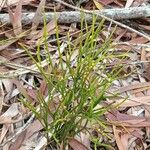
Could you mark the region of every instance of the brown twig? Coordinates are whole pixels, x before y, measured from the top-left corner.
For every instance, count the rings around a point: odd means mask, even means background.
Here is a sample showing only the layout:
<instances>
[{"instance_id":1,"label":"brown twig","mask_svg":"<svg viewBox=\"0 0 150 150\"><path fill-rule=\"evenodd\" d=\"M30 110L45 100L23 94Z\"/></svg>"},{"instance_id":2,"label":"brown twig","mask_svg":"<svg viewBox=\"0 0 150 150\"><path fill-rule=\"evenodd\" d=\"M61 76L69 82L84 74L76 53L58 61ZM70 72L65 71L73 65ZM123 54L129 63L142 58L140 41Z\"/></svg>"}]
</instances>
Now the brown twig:
<instances>
[{"instance_id":1,"label":"brown twig","mask_svg":"<svg viewBox=\"0 0 150 150\"><path fill-rule=\"evenodd\" d=\"M129 30L136 33L137 34L149 40L150 42L150 36L144 34L126 25L112 19L106 16L95 11L91 11L79 8L75 6L74 6L62 1L63 0L53 0L55 1L71 8L85 13L96 15L101 17L105 19L114 23L115 24L127 29L128 30ZM149 12L150 8L148 5L148 10Z\"/></svg>"}]
</instances>

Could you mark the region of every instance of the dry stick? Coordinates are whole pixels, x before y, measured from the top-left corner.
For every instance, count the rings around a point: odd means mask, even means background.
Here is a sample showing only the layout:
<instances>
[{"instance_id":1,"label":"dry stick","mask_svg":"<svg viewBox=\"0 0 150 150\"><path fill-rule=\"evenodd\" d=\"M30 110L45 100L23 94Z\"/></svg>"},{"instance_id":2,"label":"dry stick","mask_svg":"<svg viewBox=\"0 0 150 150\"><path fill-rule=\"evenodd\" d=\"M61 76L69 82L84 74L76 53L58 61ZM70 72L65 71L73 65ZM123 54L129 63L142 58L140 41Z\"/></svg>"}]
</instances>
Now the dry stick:
<instances>
[{"instance_id":1,"label":"dry stick","mask_svg":"<svg viewBox=\"0 0 150 150\"><path fill-rule=\"evenodd\" d=\"M92 22L92 15L93 13L97 15L99 20L100 19L103 18L100 16L104 16L109 18L108 19L112 18L115 20L119 20L137 18L143 18L150 17L150 6L146 6L142 7L138 7L124 8L106 9L93 11L86 10L82 10L82 12L86 12L84 15L86 21ZM45 14L47 21L53 20L55 16L58 16L58 22L61 23L67 23L80 22L81 20L81 10L82 9L78 8L79 11L70 11L56 12L56 14L53 12L46 12ZM28 13L22 13L22 23L25 24L31 23L35 14L34 12L30 12ZM9 19L9 15L7 14L0 14L0 22L2 23L6 23L10 24L11 23ZM43 18L41 18L40 22L43 22ZM112 21L111 19L110 21Z\"/></svg>"},{"instance_id":2,"label":"dry stick","mask_svg":"<svg viewBox=\"0 0 150 150\"><path fill-rule=\"evenodd\" d=\"M60 2L78 11L73 11L55 12L57 13L49 12L45 13L45 14L47 21L53 20L56 15L58 18L58 22L61 23L67 23L80 22L81 20L81 12L82 12L86 13L84 15L86 21L91 22L92 20L92 15L94 14L98 16L98 20L99 19L103 18L116 24L131 31L136 33L141 36L145 37L146 39L150 40L150 37L134 29L116 21L114 20L127 19L145 17L150 17L150 6L140 7L124 8L106 9L98 11L91 11L79 8L68 4L64 2L58 1L60 0L54 0ZM31 13L22 13L22 23L25 24L31 23L35 14L34 12L29 12ZM11 23L8 14L0 14L0 22L2 23L6 23L10 24ZM43 18L42 17L40 21L41 23L43 22ZM111 19L112 18L114 19Z\"/></svg>"},{"instance_id":3,"label":"dry stick","mask_svg":"<svg viewBox=\"0 0 150 150\"><path fill-rule=\"evenodd\" d=\"M86 21L91 22L92 20L92 15L93 13L97 15L98 15L98 19L99 19L103 18L101 17L102 15L109 18L109 19L112 18L115 20L131 19L134 18L150 17L150 6L146 6L144 7L137 7L125 8L121 8L107 9L91 11L87 10L82 10L80 11L80 8L78 8L79 11L71 11L55 12L57 13L51 12L46 12L45 14L47 21L53 20L55 16L58 16L58 22L61 23L67 23L80 22L81 20L81 11L83 12L87 12L84 15ZM24 24L31 23L35 14L34 12L30 12L28 13L22 13L22 23ZM10 24L11 23L9 19L9 15L7 14L0 14L0 22L2 23L6 23ZM43 22L43 18L41 18L40 22Z\"/></svg>"},{"instance_id":4,"label":"dry stick","mask_svg":"<svg viewBox=\"0 0 150 150\"><path fill-rule=\"evenodd\" d=\"M69 4L60 0L53 0L59 3L63 3L62 4L76 10L86 13L96 15L101 17L109 21L113 22L113 23L129 30L136 33L137 34L149 40L150 42L150 37L149 36L142 33L128 26L117 21L113 20L115 18L112 19L108 17L104 16L106 15L101 14L96 11L91 11L79 8L75 6ZM147 7L148 12L145 11L144 14L145 12L148 16L150 10L150 6ZM138 8L137 6L137 8L135 7L137 10ZM139 12L138 12L139 14L141 13Z\"/></svg>"},{"instance_id":5,"label":"dry stick","mask_svg":"<svg viewBox=\"0 0 150 150\"><path fill-rule=\"evenodd\" d=\"M123 8L106 9L91 11L82 9L75 7L71 5L74 9L77 8L78 11L70 11L56 12L56 16L58 16L58 22L63 23L67 23L80 22L81 20L81 11L84 12L85 12L85 20L90 21L88 22L92 21L92 14L95 14L100 17L98 18L100 19L103 17L107 18L107 20L111 21L110 18L114 19L113 21L115 20L119 20L137 18L143 18L150 17L150 6L139 7ZM26 24L27 23L31 23L35 14L34 12L31 12L27 13L22 13L22 22ZM9 15L7 14L0 14L0 22L3 23L11 23L9 19ZM48 21L52 20L54 18L55 14L54 12L46 12L45 15ZM40 22L43 22L43 18L41 18ZM68 5L70 6L69 3Z\"/></svg>"},{"instance_id":6,"label":"dry stick","mask_svg":"<svg viewBox=\"0 0 150 150\"><path fill-rule=\"evenodd\" d=\"M77 8L78 11L70 11L56 12L57 15L60 16L58 21L62 22L60 23L65 23L67 20L67 23L78 22L80 22L81 13L79 12L86 12L85 17L87 20L91 21L92 17L92 15L90 14L97 13L95 14L101 17L102 16L108 17L109 19L112 18L115 20L119 20L126 19L150 17L150 6L135 7L127 8L122 8L106 9L91 11L82 9L75 7L71 5L74 9ZM35 14L34 12L30 12L28 13L22 13L23 15L23 22L28 22L28 23L32 21ZM10 23L9 16L8 14L0 14L0 20L2 23L7 22L5 23ZM53 19L55 14L56 13L50 12L46 12L48 13L45 13L48 20ZM91 16L90 17L90 18L87 17ZM40 20L43 21L43 20L44 19ZM70 6L69 3L68 5Z\"/></svg>"}]
</instances>

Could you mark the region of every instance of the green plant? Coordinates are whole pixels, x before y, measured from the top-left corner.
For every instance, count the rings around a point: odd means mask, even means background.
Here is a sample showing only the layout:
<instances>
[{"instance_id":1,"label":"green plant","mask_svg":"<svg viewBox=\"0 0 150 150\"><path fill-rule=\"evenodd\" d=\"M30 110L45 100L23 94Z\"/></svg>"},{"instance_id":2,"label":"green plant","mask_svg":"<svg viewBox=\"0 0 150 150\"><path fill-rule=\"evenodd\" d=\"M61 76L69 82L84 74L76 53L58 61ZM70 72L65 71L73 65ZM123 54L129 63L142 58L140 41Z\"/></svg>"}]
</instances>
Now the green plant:
<instances>
[{"instance_id":1,"label":"green plant","mask_svg":"<svg viewBox=\"0 0 150 150\"><path fill-rule=\"evenodd\" d=\"M49 52L48 47L46 27L46 22L44 26L45 30L43 36L41 40L44 44L45 58L48 64L47 68L43 68L39 65L42 60L40 53L40 41L37 50L37 58L33 57L27 48L23 45L22 45L39 69L42 78L46 81L48 90L48 96L45 98L37 88L38 109L27 101L22 100L26 106L30 108L30 109L40 121L44 127L45 132L49 140L54 140L59 144L63 143L66 144L68 140L78 134L82 131L87 131L90 123L90 127L95 124L99 124L101 116L111 108L111 106L106 107L102 107L101 102L106 100L108 96L107 92L110 87L112 83L117 77L121 69L120 69L119 65L114 68L111 71L107 69L107 63L115 57L124 57L122 56L117 56L114 51L110 51L111 45L111 34L107 39L101 43L99 40L99 37L103 29L104 20L102 20L97 26L95 17L93 17L93 22L91 27L89 28L87 24L82 19L81 24L81 32L79 38L80 39L72 40L68 33L68 39L65 46L63 53L61 49L63 44L59 40L59 32L58 25L56 25L56 34L58 50L57 52L58 56L57 59L59 63L55 64L52 56ZM84 25L85 29L83 30ZM75 57L73 61L73 57Z\"/></svg>"}]
</instances>

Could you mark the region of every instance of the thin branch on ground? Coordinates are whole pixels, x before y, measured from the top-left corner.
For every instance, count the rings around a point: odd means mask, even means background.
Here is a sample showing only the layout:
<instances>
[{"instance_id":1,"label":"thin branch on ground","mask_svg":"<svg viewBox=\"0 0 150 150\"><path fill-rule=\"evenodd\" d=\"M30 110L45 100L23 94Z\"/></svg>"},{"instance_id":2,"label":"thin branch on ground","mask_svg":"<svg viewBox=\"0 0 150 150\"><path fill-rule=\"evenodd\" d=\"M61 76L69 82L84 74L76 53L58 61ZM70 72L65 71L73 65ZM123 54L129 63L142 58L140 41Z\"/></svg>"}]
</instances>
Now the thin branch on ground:
<instances>
[{"instance_id":1,"label":"thin branch on ground","mask_svg":"<svg viewBox=\"0 0 150 150\"><path fill-rule=\"evenodd\" d=\"M55 16L58 16L58 22L61 23L67 23L80 22L81 20L81 16L80 12L82 11L86 13L85 16L84 15L86 21L90 22L92 19L92 15L93 13L101 17L99 19L106 17L108 17L107 20L111 18L115 20L132 19L139 18L143 18L150 17L150 6L143 6L145 7L140 7L122 8L107 9L92 11L81 9L80 8L76 9L77 10L79 11L69 11L59 12L53 13L55 12L46 12L45 15L48 21L52 20ZM22 23L31 23L33 18L35 14L34 12L29 12L27 13L22 13ZM0 14L0 19L1 23L6 23L10 24L9 15L7 14ZM41 22L43 22L42 18L41 17ZM74 6L70 5L72 6L75 9ZM67 6L69 5L70 7L69 3Z\"/></svg>"},{"instance_id":2,"label":"thin branch on ground","mask_svg":"<svg viewBox=\"0 0 150 150\"><path fill-rule=\"evenodd\" d=\"M138 34L139 35L149 40L150 40L150 37L126 25L114 20L128 19L144 17L150 17L150 6L141 7L125 8L106 9L98 11L91 11L79 8L71 5L67 3L63 2L59 0L54 0L57 2L59 2L65 5L79 11L73 11L55 12L57 13L51 12L46 12L45 14L47 21L48 22L53 19L57 16L58 17L57 19L59 23L67 23L80 22L81 20L81 13L79 12L83 12L85 13L84 15L85 19L87 22L91 22L93 14L97 15L98 17L97 19L101 20L101 18L103 18L107 20L112 22L117 25L127 29ZM27 24L31 23L33 18L35 14L34 12L30 12L28 13L22 13L22 22L23 24ZM0 20L2 24L6 23L10 24L11 23L8 14L0 14ZM43 22L43 18L42 17L40 21L41 23Z\"/></svg>"},{"instance_id":3,"label":"thin branch on ground","mask_svg":"<svg viewBox=\"0 0 150 150\"><path fill-rule=\"evenodd\" d=\"M121 27L126 28L126 29L131 31L149 40L150 42L150 36L144 34L128 26L124 24L114 20L102 14L100 14L95 11L91 11L83 9L80 8L69 4L60 0L54 0L54 1L62 4L73 9L86 13L96 15L101 17L107 20L112 22L117 25ZM150 10L150 8L148 5L148 10Z\"/></svg>"}]
</instances>

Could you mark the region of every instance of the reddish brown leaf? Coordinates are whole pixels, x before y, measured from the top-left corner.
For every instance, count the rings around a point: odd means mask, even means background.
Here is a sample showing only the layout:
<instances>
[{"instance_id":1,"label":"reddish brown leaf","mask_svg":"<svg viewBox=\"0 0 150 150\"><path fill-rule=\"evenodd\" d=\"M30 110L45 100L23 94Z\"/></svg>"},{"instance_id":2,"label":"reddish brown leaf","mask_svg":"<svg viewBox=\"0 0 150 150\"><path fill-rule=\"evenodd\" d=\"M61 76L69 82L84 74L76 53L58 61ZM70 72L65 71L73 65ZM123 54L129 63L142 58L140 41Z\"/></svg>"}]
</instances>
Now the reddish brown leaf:
<instances>
[{"instance_id":1,"label":"reddish brown leaf","mask_svg":"<svg viewBox=\"0 0 150 150\"><path fill-rule=\"evenodd\" d=\"M47 90L47 85L46 81L43 80L39 82L41 83L40 86L39 91L43 94L41 95L45 95Z\"/></svg>"},{"instance_id":2,"label":"reddish brown leaf","mask_svg":"<svg viewBox=\"0 0 150 150\"><path fill-rule=\"evenodd\" d=\"M148 64L145 69L145 76L148 81L150 81L150 64Z\"/></svg>"},{"instance_id":3,"label":"reddish brown leaf","mask_svg":"<svg viewBox=\"0 0 150 150\"><path fill-rule=\"evenodd\" d=\"M144 44L148 42L149 40L143 37L137 37L139 38L135 38L129 41L128 42L128 43L133 44Z\"/></svg>"},{"instance_id":4,"label":"reddish brown leaf","mask_svg":"<svg viewBox=\"0 0 150 150\"><path fill-rule=\"evenodd\" d=\"M86 134L85 134L81 132L80 136L81 134L81 140L84 145L86 145L86 147L90 149L90 135Z\"/></svg>"},{"instance_id":5,"label":"reddish brown leaf","mask_svg":"<svg viewBox=\"0 0 150 150\"><path fill-rule=\"evenodd\" d=\"M130 135L126 134L123 133L119 130L115 128L117 127L113 126L114 135L117 145L119 149L120 150L127 150L128 148L128 140L129 136Z\"/></svg>"},{"instance_id":6,"label":"reddish brown leaf","mask_svg":"<svg viewBox=\"0 0 150 150\"><path fill-rule=\"evenodd\" d=\"M141 27L145 29L146 30L150 30L150 26L142 25L138 25Z\"/></svg>"},{"instance_id":7,"label":"reddish brown leaf","mask_svg":"<svg viewBox=\"0 0 150 150\"><path fill-rule=\"evenodd\" d=\"M43 127L41 123L37 120L34 121L34 122L29 125L27 129L20 134L16 139L14 143L11 145L10 150L15 150L19 149L19 148L21 145L22 144L28 139L35 133L41 130L42 128L43 130Z\"/></svg>"},{"instance_id":8,"label":"reddish brown leaf","mask_svg":"<svg viewBox=\"0 0 150 150\"><path fill-rule=\"evenodd\" d=\"M32 89L28 89L26 90L28 95L33 99L36 100L37 96L36 94L36 90Z\"/></svg>"},{"instance_id":9,"label":"reddish brown leaf","mask_svg":"<svg viewBox=\"0 0 150 150\"><path fill-rule=\"evenodd\" d=\"M125 150L129 149L130 145L129 143L132 143L128 141L133 137L135 137L139 139L142 139L142 134L141 129L130 128L122 129L118 127L114 126L113 125L114 136L116 140L117 145L119 149L119 150L123 150L121 149Z\"/></svg>"},{"instance_id":10,"label":"reddish brown leaf","mask_svg":"<svg viewBox=\"0 0 150 150\"><path fill-rule=\"evenodd\" d=\"M141 129L139 129L135 128L137 129L133 128L129 128L130 130L134 129L133 130L134 131L130 131L131 135L140 139L142 139L142 134Z\"/></svg>"},{"instance_id":11,"label":"reddish brown leaf","mask_svg":"<svg viewBox=\"0 0 150 150\"><path fill-rule=\"evenodd\" d=\"M53 20L51 21L46 25L46 29L48 36L55 34L55 29L54 31L55 27L55 22ZM31 41L34 40L38 39L42 37L45 29L43 28L42 30L38 32L38 34L31 39Z\"/></svg>"},{"instance_id":12,"label":"reddish brown leaf","mask_svg":"<svg viewBox=\"0 0 150 150\"><path fill-rule=\"evenodd\" d=\"M80 142L78 140L74 139L70 139L69 142L69 144L73 150L88 150L88 148Z\"/></svg>"},{"instance_id":13,"label":"reddish brown leaf","mask_svg":"<svg viewBox=\"0 0 150 150\"><path fill-rule=\"evenodd\" d=\"M123 102L123 99L117 100L118 101L114 104L116 105L120 105L120 107L131 107L143 105L147 105L150 106L150 96L141 96L143 97L139 97L129 98Z\"/></svg>"},{"instance_id":14,"label":"reddish brown leaf","mask_svg":"<svg viewBox=\"0 0 150 150\"><path fill-rule=\"evenodd\" d=\"M122 2L123 1L118 0L114 0L114 3L121 7L125 7L124 6Z\"/></svg>"},{"instance_id":15,"label":"reddish brown leaf","mask_svg":"<svg viewBox=\"0 0 150 150\"><path fill-rule=\"evenodd\" d=\"M7 134L8 130L9 130L10 124L4 124L2 128L1 127L0 140L0 145L2 143L3 139L4 139L6 134Z\"/></svg>"},{"instance_id":16,"label":"reddish brown leaf","mask_svg":"<svg viewBox=\"0 0 150 150\"><path fill-rule=\"evenodd\" d=\"M17 4L14 14L8 6L8 9L9 15L11 22L13 26L14 33L15 35L19 35L22 31L22 22L21 24L22 16L22 0L21 0L18 2L18 6Z\"/></svg>"},{"instance_id":17,"label":"reddish brown leaf","mask_svg":"<svg viewBox=\"0 0 150 150\"><path fill-rule=\"evenodd\" d=\"M116 112L109 113L106 115L109 121L113 123L117 122L117 125L119 126L130 127L134 127L132 128L137 127L146 127L150 126L150 117L149 119L142 117L133 116L125 114L119 113L118 111L114 111Z\"/></svg>"},{"instance_id":18,"label":"reddish brown leaf","mask_svg":"<svg viewBox=\"0 0 150 150\"><path fill-rule=\"evenodd\" d=\"M17 87L17 88L21 94L29 100L32 101L31 97L29 95L26 90L23 86L24 85L20 84L20 82L16 79L12 79L12 81Z\"/></svg>"},{"instance_id":19,"label":"reddish brown leaf","mask_svg":"<svg viewBox=\"0 0 150 150\"><path fill-rule=\"evenodd\" d=\"M43 127L39 120L35 120L27 129L27 133L25 137L25 139L27 139L31 137L34 133L40 131L42 128L43 130Z\"/></svg>"},{"instance_id":20,"label":"reddish brown leaf","mask_svg":"<svg viewBox=\"0 0 150 150\"><path fill-rule=\"evenodd\" d=\"M120 88L119 91L119 92L123 92L135 89L137 89L145 87L149 87L150 86L150 82L143 82L145 83L140 83L126 86Z\"/></svg>"},{"instance_id":21,"label":"reddish brown leaf","mask_svg":"<svg viewBox=\"0 0 150 150\"><path fill-rule=\"evenodd\" d=\"M98 2L102 3L104 5L108 5L112 3L113 3L114 0L98 0Z\"/></svg>"},{"instance_id":22,"label":"reddish brown leaf","mask_svg":"<svg viewBox=\"0 0 150 150\"><path fill-rule=\"evenodd\" d=\"M115 42L118 42L124 35L127 31L128 30L122 30L118 37L115 39Z\"/></svg>"},{"instance_id":23,"label":"reddish brown leaf","mask_svg":"<svg viewBox=\"0 0 150 150\"><path fill-rule=\"evenodd\" d=\"M41 1L37 9L32 22L32 28L35 29L36 29L40 22L42 15L42 14L44 11L43 12L46 0L41 0Z\"/></svg>"},{"instance_id":24,"label":"reddish brown leaf","mask_svg":"<svg viewBox=\"0 0 150 150\"><path fill-rule=\"evenodd\" d=\"M24 131L19 135L14 143L10 146L9 150L17 150L21 147L22 143L23 142L26 135L26 130Z\"/></svg>"}]
</instances>

